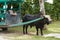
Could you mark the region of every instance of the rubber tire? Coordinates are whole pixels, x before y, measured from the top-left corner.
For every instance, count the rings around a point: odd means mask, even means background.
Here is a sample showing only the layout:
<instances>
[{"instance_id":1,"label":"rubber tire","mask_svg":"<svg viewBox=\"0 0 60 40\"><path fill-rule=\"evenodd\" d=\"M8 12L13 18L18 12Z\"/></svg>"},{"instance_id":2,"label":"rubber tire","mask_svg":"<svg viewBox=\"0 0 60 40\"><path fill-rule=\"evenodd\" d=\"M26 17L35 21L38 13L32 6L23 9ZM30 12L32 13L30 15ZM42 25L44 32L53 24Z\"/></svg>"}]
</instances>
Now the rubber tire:
<instances>
[{"instance_id":1,"label":"rubber tire","mask_svg":"<svg viewBox=\"0 0 60 40\"><path fill-rule=\"evenodd\" d=\"M9 29L7 28L2 28L2 31L7 31Z\"/></svg>"}]
</instances>

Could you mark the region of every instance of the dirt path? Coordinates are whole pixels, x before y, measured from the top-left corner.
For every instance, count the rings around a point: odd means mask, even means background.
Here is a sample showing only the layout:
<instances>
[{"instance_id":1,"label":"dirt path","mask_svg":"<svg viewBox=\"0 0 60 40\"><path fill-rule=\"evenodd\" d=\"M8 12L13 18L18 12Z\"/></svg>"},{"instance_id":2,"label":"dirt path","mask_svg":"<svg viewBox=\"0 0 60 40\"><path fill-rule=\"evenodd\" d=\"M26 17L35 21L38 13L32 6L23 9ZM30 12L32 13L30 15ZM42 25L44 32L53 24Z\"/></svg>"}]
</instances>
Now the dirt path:
<instances>
[{"instance_id":1,"label":"dirt path","mask_svg":"<svg viewBox=\"0 0 60 40\"><path fill-rule=\"evenodd\" d=\"M13 31L6 31L4 32L0 32L0 40L15 40L15 38L16 38L23 35L21 32L15 31L17 32Z\"/></svg>"},{"instance_id":2,"label":"dirt path","mask_svg":"<svg viewBox=\"0 0 60 40\"><path fill-rule=\"evenodd\" d=\"M0 40L19 40L25 38L23 39L28 39L32 37L33 36L29 36L32 34L25 35L21 32L15 31L8 31L4 32L0 32ZM34 33L34 35L35 35L35 34Z\"/></svg>"},{"instance_id":3,"label":"dirt path","mask_svg":"<svg viewBox=\"0 0 60 40\"><path fill-rule=\"evenodd\" d=\"M6 34L4 33L0 33L0 40L19 40L25 38L23 39L28 39L32 37L33 36L27 35L22 35L18 33L10 33Z\"/></svg>"},{"instance_id":4,"label":"dirt path","mask_svg":"<svg viewBox=\"0 0 60 40\"><path fill-rule=\"evenodd\" d=\"M51 37L60 38L60 34L56 33L52 33L44 35L44 37Z\"/></svg>"}]
</instances>

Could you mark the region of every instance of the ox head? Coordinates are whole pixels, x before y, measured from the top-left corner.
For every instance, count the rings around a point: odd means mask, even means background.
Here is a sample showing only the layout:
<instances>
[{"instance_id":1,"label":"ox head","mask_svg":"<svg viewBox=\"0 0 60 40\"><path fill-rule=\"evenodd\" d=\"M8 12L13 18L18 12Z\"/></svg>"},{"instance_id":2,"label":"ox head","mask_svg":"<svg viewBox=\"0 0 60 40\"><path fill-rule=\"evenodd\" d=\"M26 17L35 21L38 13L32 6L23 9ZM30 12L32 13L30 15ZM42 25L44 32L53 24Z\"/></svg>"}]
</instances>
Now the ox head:
<instances>
[{"instance_id":1,"label":"ox head","mask_svg":"<svg viewBox=\"0 0 60 40\"><path fill-rule=\"evenodd\" d=\"M51 15L44 15L45 24L47 24L47 25L51 23L52 21L52 20L50 16Z\"/></svg>"}]
</instances>

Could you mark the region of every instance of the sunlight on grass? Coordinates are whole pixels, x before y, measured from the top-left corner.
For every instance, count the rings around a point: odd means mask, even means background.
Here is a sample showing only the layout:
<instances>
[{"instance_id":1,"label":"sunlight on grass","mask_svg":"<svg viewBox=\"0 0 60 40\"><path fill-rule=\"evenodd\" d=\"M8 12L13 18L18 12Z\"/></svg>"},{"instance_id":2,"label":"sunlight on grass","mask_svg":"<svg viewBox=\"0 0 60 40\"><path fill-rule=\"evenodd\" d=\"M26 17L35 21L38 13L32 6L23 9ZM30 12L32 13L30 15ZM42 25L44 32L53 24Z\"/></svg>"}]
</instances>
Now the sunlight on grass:
<instances>
[{"instance_id":1,"label":"sunlight on grass","mask_svg":"<svg viewBox=\"0 0 60 40\"><path fill-rule=\"evenodd\" d=\"M17 36L12 39L10 38L12 40L60 40L59 38L49 37L44 37L39 35L39 36L36 35L36 31L35 27L30 28L29 26L28 31L30 34ZM46 27L49 29L45 30L44 29L44 34L55 33L59 33L60 35L60 21L55 21L57 22L54 22ZM14 28L9 28L10 31L19 31L21 34L22 30L22 27L16 27Z\"/></svg>"},{"instance_id":2,"label":"sunlight on grass","mask_svg":"<svg viewBox=\"0 0 60 40\"><path fill-rule=\"evenodd\" d=\"M48 30L51 30L53 32L59 32L60 34L60 28L52 28L54 29L49 28Z\"/></svg>"},{"instance_id":3,"label":"sunlight on grass","mask_svg":"<svg viewBox=\"0 0 60 40\"><path fill-rule=\"evenodd\" d=\"M60 39L52 37L48 37L38 36L34 35L36 36L28 35L23 35L23 36L11 37L7 37L8 39L13 40L60 40Z\"/></svg>"},{"instance_id":4,"label":"sunlight on grass","mask_svg":"<svg viewBox=\"0 0 60 40\"><path fill-rule=\"evenodd\" d=\"M60 33L60 21L56 21L58 22L53 22L52 24L48 25L48 30L52 32L56 32Z\"/></svg>"}]
</instances>

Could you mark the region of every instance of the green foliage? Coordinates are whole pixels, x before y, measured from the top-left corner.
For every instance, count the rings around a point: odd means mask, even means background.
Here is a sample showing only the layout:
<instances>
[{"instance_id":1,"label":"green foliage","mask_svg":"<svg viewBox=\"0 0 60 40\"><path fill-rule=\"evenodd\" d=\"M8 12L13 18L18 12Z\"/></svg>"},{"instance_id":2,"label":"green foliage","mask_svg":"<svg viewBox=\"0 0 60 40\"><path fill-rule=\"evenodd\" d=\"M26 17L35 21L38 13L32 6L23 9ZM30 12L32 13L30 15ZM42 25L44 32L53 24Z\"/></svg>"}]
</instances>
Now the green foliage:
<instances>
[{"instance_id":1,"label":"green foliage","mask_svg":"<svg viewBox=\"0 0 60 40\"><path fill-rule=\"evenodd\" d=\"M22 10L22 15L29 14L34 14L40 11L38 10L40 9L39 6L39 1L35 0L34 1L34 3L28 1L23 3L21 10Z\"/></svg>"},{"instance_id":2,"label":"green foliage","mask_svg":"<svg viewBox=\"0 0 60 40\"><path fill-rule=\"evenodd\" d=\"M56 19L59 20L60 12L60 0L56 0L58 1L54 0L54 12L56 15Z\"/></svg>"}]
</instances>

